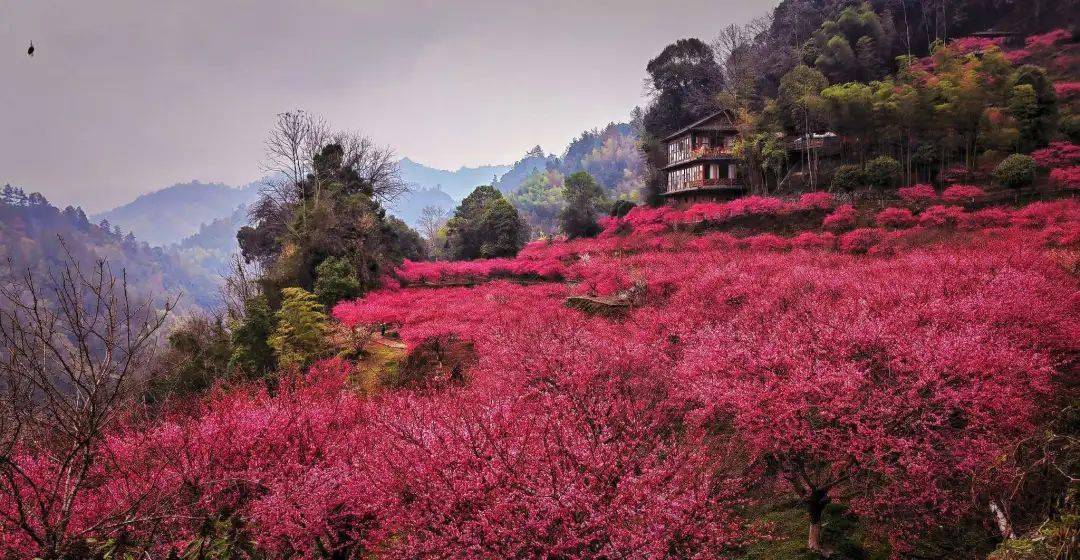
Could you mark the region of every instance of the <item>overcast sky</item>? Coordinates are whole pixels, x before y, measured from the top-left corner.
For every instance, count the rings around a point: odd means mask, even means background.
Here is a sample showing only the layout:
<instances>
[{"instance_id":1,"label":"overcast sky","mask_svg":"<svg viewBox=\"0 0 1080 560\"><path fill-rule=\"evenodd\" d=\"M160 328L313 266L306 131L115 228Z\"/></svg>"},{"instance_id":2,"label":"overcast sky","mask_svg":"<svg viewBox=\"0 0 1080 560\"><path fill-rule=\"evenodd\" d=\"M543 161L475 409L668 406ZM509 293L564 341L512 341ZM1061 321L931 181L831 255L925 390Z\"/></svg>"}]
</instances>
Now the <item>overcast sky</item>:
<instances>
[{"instance_id":1,"label":"overcast sky","mask_svg":"<svg viewBox=\"0 0 1080 560\"><path fill-rule=\"evenodd\" d=\"M299 107L323 115L338 128L359 130L411 159L441 168L512 162L537 143L550 152L561 152L570 138L583 130L628 118L629 110L642 103L644 64L672 40L693 35L711 41L721 27L762 15L776 3L768 0L479 1L233 1L229 0L119 1L0 0L0 180L43 193L56 204L79 204L90 211L103 210L169 184L195 179L241 185L258 177L264 137L276 113ZM37 49L33 59L25 54L31 40Z\"/></svg>"}]
</instances>

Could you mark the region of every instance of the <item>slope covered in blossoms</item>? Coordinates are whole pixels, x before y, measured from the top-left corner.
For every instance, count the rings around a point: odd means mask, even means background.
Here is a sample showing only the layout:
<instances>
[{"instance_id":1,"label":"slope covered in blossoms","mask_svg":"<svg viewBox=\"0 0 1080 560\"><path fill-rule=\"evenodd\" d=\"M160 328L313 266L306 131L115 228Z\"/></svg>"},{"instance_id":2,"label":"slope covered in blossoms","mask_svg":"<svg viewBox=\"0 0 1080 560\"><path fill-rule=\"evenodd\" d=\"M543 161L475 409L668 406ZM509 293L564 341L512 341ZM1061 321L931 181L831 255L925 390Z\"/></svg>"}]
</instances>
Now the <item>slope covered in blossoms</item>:
<instances>
[{"instance_id":1,"label":"slope covered in blossoms","mask_svg":"<svg viewBox=\"0 0 1080 560\"><path fill-rule=\"evenodd\" d=\"M942 196L915 189L900 208L853 208L820 193L792 201L758 198L688 208L639 209L606 223L598 239L538 241L511 260L406 264L387 288L334 308L334 317L351 329L396 331L413 354L456 348L475 356L458 376L433 375L407 387L363 397L353 389L348 361L330 360L269 390L261 385L220 387L209 396L115 430L92 491L81 495L73 533L153 545L162 554L239 541L268 557L477 558L740 558L752 547L791 536L760 514L776 503L797 504L811 532L839 505L886 554L905 555L933 530L970 523L992 534L991 505L1006 504L1028 465L1016 446L1036 435L1075 373L1080 327L1080 204L1071 200L975 209L982 193L962 188ZM35 548L18 523L34 524L34 516L0 503L0 549L15 555ZM20 491L31 493L54 465L29 442L17 457L27 475ZM609 318L566 306L570 295L627 303L626 312Z\"/></svg>"}]
</instances>

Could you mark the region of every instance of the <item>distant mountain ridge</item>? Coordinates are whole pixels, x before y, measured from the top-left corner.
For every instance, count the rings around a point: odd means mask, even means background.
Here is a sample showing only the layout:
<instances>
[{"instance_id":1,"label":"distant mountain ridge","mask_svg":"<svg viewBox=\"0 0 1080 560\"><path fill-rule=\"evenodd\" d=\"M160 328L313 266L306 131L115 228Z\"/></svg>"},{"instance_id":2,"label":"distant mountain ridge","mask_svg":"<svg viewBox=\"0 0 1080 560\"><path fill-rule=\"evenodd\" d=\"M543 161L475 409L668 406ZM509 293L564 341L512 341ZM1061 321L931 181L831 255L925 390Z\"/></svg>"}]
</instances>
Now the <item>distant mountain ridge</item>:
<instances>
[{"instance_id":1,"label":"distant mountain ridge","mask_svg":"<svg viewBox=\"0 0 1080 560\"><path fill-rule=\"evenodd\" d=\"M511 169L511 165L487 165L476 167L461 167L454 171L435 168L414 161L406 157L399 161L402 180L416 188L436 188L447 194L455 200L459 201L465 197L476 187L480 185L490 185L494 179L501 177Z\"/></svg>"},{"instance_id":2,"label":"distant mountain ridge","mask_svg":"<svg viewBox=\"0 0 1080 560\"><path fill-rule=\"evenodd\" d=\"M110 224L97 224L90 221L80 208L71 206L62 210L54 206L38 192L27 195L22 190L8 186L0 197L0 260L10 259L13 266L9 271L0 270L0 281L10 271L31 270L41 278L63 266L69 256L86 267L98 259L107 259L114 272L125 271L126 282L136 296L173 297L181 295L180 304L182 312L197 307L205 309L214 306L221 281L219 275L209 273L199 265L170 250L151 246L131 233L126 233Z\"/></svg>"},{"instance_id":3,"label":"distant mountain ridge","mask_svg":"<svg viewBox=\"0 0 1080 560\"><path fill-rule=\"evenodd\" d=\"M133 201L108 211L91 216L94 221L105 219L127 231L133 231L139 239L153 245L171 245L197 233L202 225L211 223L218 219L230 215L237 207L249 205L257 199L262 182L258 181L239 187L234 187L220 183L204 183L197 181L178 184L140 196Z\"/></svg>"},{"instance_id":4,"label":"distant mountain ridge","mask_svg":"<svg viewBox=\"0 0 1080 560\"><path fill-rule=\"evenodd\" d=\"M411 191L403 194L387 207L388 212L405 222L411 227L417 228L421 212L426 207L434 207L442 209L444 213L452 211L456 207L458 202L447 193L435 187L426 187L414 185Z\"/></svg>"}]
</instances>

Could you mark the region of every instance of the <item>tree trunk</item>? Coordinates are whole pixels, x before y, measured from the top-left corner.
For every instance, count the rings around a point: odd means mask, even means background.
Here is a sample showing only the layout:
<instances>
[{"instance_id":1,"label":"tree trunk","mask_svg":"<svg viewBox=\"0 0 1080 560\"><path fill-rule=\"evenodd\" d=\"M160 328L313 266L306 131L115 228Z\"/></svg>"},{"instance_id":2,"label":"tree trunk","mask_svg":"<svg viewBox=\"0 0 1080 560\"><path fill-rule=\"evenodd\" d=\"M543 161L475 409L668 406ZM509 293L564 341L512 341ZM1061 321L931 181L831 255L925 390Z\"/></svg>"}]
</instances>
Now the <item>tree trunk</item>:
<instances>
[{"instance_id":1,"label":"tree trunk","mask_svg":"<svg viewBox=\"0 0 1080 560\"><path fill-rule=\"evenodd\" d=\"M807 544L808 549L826 558L831 555L831 551L824 547L821 540L822 536L822 518L824 510L830 501L827 490L816 489L811 491L805 500L805 504L810 522L810 526Z\"/></svg>"},{"instance_id":2,"label":"tree trunk","mask_svg":"<svg viewBox=\"0 0 1080 560\"><path fill-rule=\"evenodd\" d=\"M1002 537L1006 539L1015 539L1015 533L1009 520L1003 508L998 503L996 500L991 500L989 506L994 518L996 524Z\"/></svg>"}]
</instances>

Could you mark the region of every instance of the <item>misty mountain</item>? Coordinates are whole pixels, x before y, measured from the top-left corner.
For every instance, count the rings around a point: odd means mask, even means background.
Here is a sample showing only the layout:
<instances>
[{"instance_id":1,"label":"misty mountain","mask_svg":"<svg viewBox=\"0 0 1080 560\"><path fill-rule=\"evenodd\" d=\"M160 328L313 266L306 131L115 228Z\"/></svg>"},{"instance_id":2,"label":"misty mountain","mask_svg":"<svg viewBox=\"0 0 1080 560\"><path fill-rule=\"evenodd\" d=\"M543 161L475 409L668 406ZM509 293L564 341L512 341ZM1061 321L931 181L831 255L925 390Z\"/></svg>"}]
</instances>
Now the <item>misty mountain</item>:
<instances>
[{"instance_id":1,"label":"misty mountain","mask_svg":"<svg viewBox=\"0 0 1080 560\"><path fill-rule=\"evenodd\" d=\"M457 206L457 202L447 193L437 188L414 187L412 191L403 194L388 207L388 211L405 222L411 227L416 228L418 219L423 208L430 206L442 208L445 212L450 212Z\"/></svg>"},{"instance_id":2,"label":"misty mountain","mask_svg":"<svg viewBox=\"0 0 1080 560\"><path fill-rule=\"evenodd\" d=\"M8 186L0 196L0 261L9 260L13 266L10 270L30 270L42 280L65 264L69 255L82 266L87 267L99 259L106 259L115 273L125 272L127 285L134 295L161 298L181 296L179 311L184 312L197 308L208 308L215 304L220 278L170 250L151 246L131 233L125 233L106 221L92 223L80 208L69 206L62 210L54 206L43 196L37 193L27 194L20 189ZM0 268L0 280L6 272Z\"/></svg>"},{"instance_id":3,"label":"misty mountain","mask_svg":"<svg viewBox=\"0 0 1080 560\"><path fill-rule=\"evenodd\" d=\"M197 233L202 225L229 215L240 206L248 205L256 200L261 182L254 182L241 187L234 187L219 183L203 183L199 180L175 185L140 196L132 202L91 217L96 221L104 219L126 231L132 231L141 240L153 245L171 245Z\"/></svg>"},{"instance_id":4,"label":"misty mountain","mask_svg":"<svg viewBox=\"0 0 1080 560\"><path fill-rule=\"evenodd\" d=\"M179 243L168 248L168 250L182 256L185 260L196 264L212 274L225 275L229 269L229 264L235 254L239 254L240 250L236 235L240 228L249 224L248 205L242 205L233 210L231 214L201 225L196 233L183 239Z\"/></svg>"},{"instance_id":5,"label":"misty mountain","mask_svg":"<svg viewBox=\"0 0 1080 560\"><path fill-rule=\"evenodd\" d=\"M502 175L498 179L493 185L503 193L513 193L531 176L538 172L545 171L550 166L558 166L558 158L552 155L547 155L539 145L528 151L528 152Z\"/></svg>"},{"instance_id":6,"label":"misty mountain","mask_svg":"<svg viewBox=\"0 0 1080 560\"><path fill-rule=\"evenodd\" d=\"M488 165L477 167L462 167L455 171L444 170L431 167L418 163L407 158L403 158L399 163L402 179L417 189L422 188L428 189L435 188L447 194L455 200L461 200L466 196L477 186L491 184L494 179L502 176L510 170L512 166L504 165Z\"/></svg>"}]
</instances>

